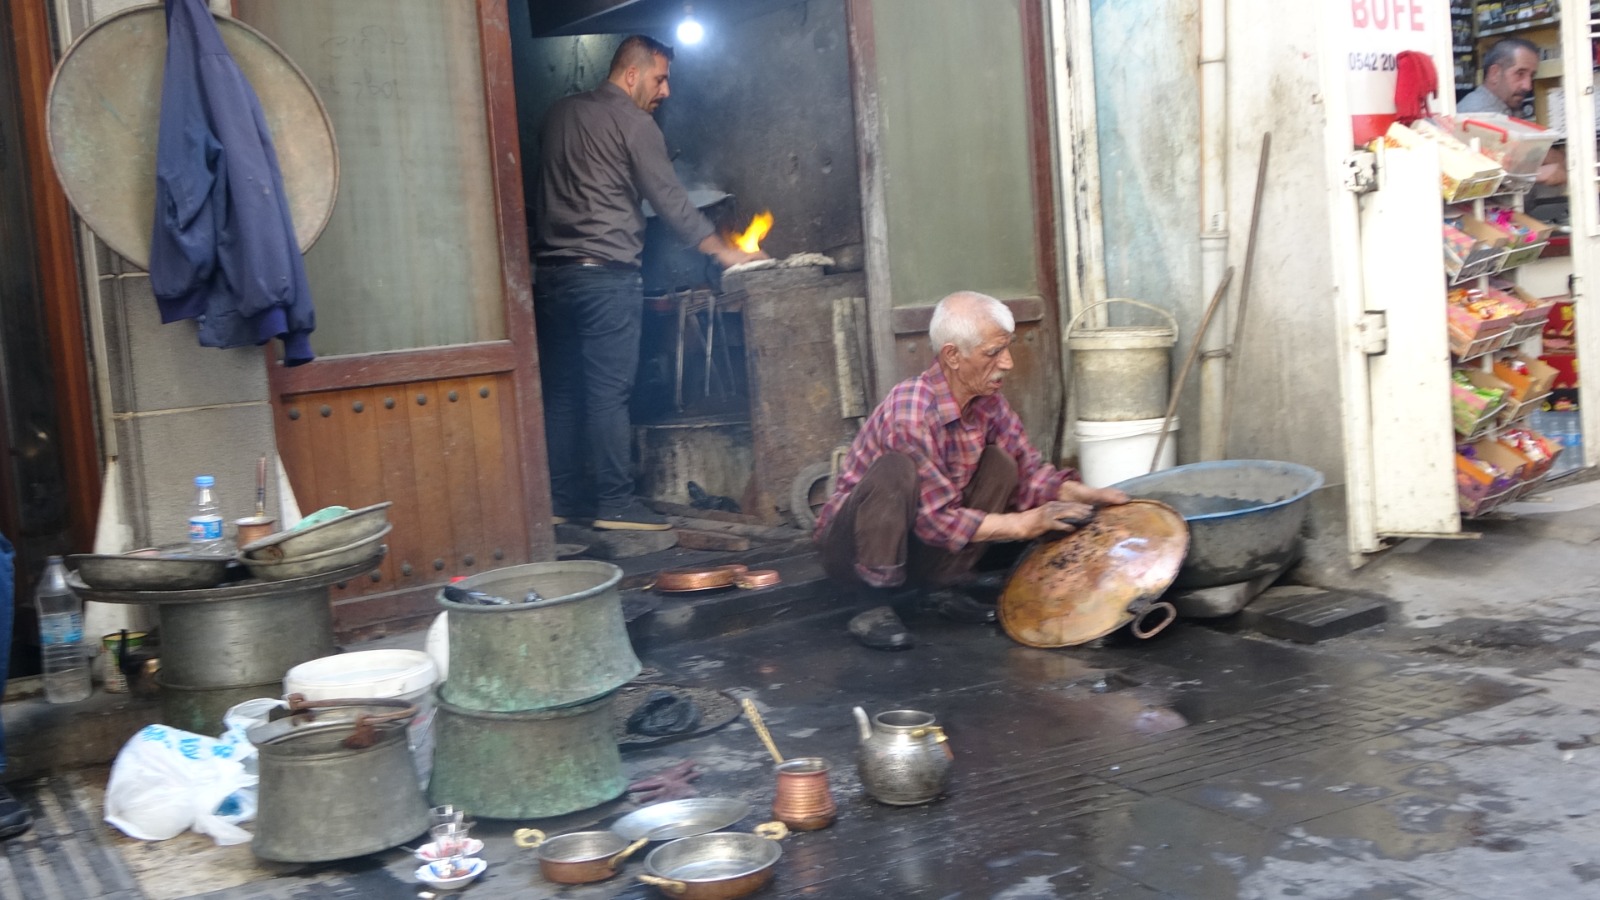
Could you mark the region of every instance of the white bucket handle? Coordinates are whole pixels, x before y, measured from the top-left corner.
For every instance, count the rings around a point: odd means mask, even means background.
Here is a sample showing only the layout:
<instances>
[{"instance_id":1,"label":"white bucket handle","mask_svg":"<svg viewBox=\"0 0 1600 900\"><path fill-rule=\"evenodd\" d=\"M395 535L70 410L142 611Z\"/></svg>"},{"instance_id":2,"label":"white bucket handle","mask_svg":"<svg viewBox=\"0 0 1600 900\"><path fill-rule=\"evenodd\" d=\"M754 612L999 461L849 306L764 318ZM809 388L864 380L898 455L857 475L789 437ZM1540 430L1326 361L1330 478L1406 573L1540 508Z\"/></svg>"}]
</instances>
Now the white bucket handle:
<instances>
[{"instance_id":1,"label":"white bucket handle","mask_svg":"<svg viewBox=\"0 0 1600 900\"><path fill-rule=\"evenodd\" d=\"M1071 338L1072 330L1081 318L1091 310L1097 307L1117 302L1132 304L1157 313L1168 318L1174 333L1175 342L1179 332L1179 326L1174 316L1166 310L1148 303L1130 298L1109 298L1105 300L1092 303L1082 309L1069 320L1064 333L1067 338Z\"/></svg>"}]
</instances>

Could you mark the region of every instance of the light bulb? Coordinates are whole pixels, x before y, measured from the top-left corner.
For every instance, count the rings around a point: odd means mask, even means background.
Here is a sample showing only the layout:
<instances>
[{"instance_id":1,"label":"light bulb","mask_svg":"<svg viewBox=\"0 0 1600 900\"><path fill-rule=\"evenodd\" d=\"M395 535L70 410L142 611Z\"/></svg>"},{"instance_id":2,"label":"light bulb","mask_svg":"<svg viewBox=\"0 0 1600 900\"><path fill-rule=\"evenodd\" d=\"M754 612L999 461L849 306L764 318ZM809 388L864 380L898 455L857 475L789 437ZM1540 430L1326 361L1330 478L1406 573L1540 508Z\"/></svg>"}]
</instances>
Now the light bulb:
<instances>
[{"instance_id":1,"label":"light bulb","mask_svg":"<svg viewBox=\"0 0 1600 900\"><path fill-rule=\"evenodd\" d=\"M699 43L704 37L704 27L691 15L686 15L685 19L677 27L676 34L678 41L685 45L693 45Z\"/></svg>"}]
</instances>

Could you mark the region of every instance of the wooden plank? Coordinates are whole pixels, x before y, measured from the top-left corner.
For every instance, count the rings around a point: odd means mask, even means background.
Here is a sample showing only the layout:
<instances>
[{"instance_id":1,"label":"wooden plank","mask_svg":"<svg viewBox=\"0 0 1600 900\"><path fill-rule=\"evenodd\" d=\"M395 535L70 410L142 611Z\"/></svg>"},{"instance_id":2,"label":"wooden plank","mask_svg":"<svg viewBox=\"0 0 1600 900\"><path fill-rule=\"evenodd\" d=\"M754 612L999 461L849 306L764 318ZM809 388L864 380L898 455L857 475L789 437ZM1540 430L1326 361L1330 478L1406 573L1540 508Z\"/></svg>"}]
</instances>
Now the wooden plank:
<instances>
[{"instance_id":1,"label":"wooden plank","mask_svg":"<svg viewBox=\"0 0 1600 900\"><path fill-rule=\"evenodd\" d=\"M344 421L343 436L348 460L349 504L353 509L391 500L385 485L377 415L376 390L368 388L340 392L341 414ZM378 579L364 578L350 585L349 594L358 595L387 589L394 581L395 564L390 553L377 571ZM394 522L393 507L389 521Z\"/></svg>"},{"instance_id":2,"label":"wooden plank","mask_svg":"<svg viewBox=\"0 0 1600 900\"><path fill-rule=\"evenodd\" d=\"M914 335L927 333L935 305L906 306L894 309L891 316L893 330L896 335ZM1048 311L1048 302L1039 296L1004 300L1018 325L1040 321L1045 318Z\"/></svg>"},{"instance_id":3,"label":"wooden plank","mask_svg":"<svg viewBox=\"0 0 1600 900\"><path fill-rule=\"evenodd\" d=\"M478 561L479 567L490 568L528 562L525 523L515 503L507 502L509 498L522 498L524 494L515 454L515 429L504 427L516 421L514 409L509 416L504 410L512 401L511 378L490 376L468 379L468 401L478 476L477 487L484 525L487 557Z\"/></svg>"},{"instance_id":4,"label":"wooden plank","mask_svg":"<svg viewBox=\"0 0 1600 900\"><path fill-rule=\"evenodd\" d=\"M274 362L268 367L273 391L279 396L326 390L403 384L408 382L460 377L513 370L521 364L520 353L513 341L503 340L471 344L323 357L301 366L287 367Z\"/></svg>"},{"instance_id":5,"label":"wooden plank","mask_svg":"<svg viewBox=\"0 0 1600 900\"><path fill-rule=\"evenodd\" d=\"M675 529L678 540L677 546L684 549L735 552L749 550L752 545L749 538L736 535L685 528Z\"/></svg>"},{"instance_id":6,"label":"wooden plank","mask_svg":"<svg viewBox=\"0 0 1600 900\"><path fill-rule=\"evenodd\" d=\"M340 410L340 392L326 392L307 396L301 409L302 421L306 423L310 444L314 451L312 463L316 471L317 493L311 498L312 504L302 506L302 511L308 514L323 507L334 505L350 506L349 470L350 464L344 439L343 422L348 409Z\"/></svg>"},{"instance_id":7,"label":"wooden plank","mask_svg":"<svg viewBox=\"0 0 1600 900\"><path fill-rule=\"evenodd\" d=\"M301 398L293 397L274 408L274 426L279 457L285 468L298 505L303 513L312 512L317 494L317 476L310 436L309 421L305 418Z\"/></svg>"},{"instance_id":8,"label":"wooden plank","mask_svg":"<svg viewBox=\"0 0 1600 900\"><path fill-rule=\"evenodd\" d=\"M85 323L78 276L79 269L70 208L54 173L47 146L45 105L54 65L48 4L21 0L1 5L9 8L11 21L6 40L12 41L16 53L18 114L23 132L20 151L28 178L38 290L41 295L57 418L56 425L67 505L67 519L73 550L92 550L99 508L101 480L100 447L95 430L94 403L85 338Z\"/></svg>"},{"instance_id":9,"label":"wooden plank","mask_svg":"<svg viewBox=\"0 0 1600 900\"><path fill-rule=\"evenodd\" d=\"M413 561L414 574L422 581L443 581L443 572L455 554L455 533L450 514L449 484L444 474L445 461L440 416L442 394L440 382L410 385L404 401L410 426L411 453L414 465L419 516L418 529L423 558Z\"/></svg>"},{"instance_id":10,"label":"wooden plank","mask_svg":"<svg viewBox=\"0 0 1600 900\"><path fill-rule=\"evenodd\" d=\"M405 394L396 390L381 389L373 391L374 402L371 409L377 437L377 455L374 462L378 467L385 497L393 503L390 518L395 527L388 537L390 552L385 562L385 584L395 590L415 588L430 581L419 563L426 551L423 539L423 522L428 513L420 504L417 487L417 469L411 446L411 424Z\"/></svg>"},{"instance_id":11,"label":"wooden plank","mask_svg":"<svg viewBox=\"0 0 1600 900\"><path fill-rule=\"evenodd\" d=\"M448 486L448 499L453 535L452 554L446 557L445 575L470 575L489 567L490 558L484 526L476 448L478 436L475 432L468 380L454 379L440 382L439 419L440 423L442 466L439 474Z\"/></svg>"},{"instance_id":12,"label":"wooden plank","mask_svg":"<svg viewBox=\"0 0 1600 900\"><path fill-rule=\"evenodd\" d=\"M706 510L687 505L658 500L651 500L647 503L653 510L661 514L704 519L714 521L763 526L769 524L758 517L718 510Z\"/></svg>"},{"instance_id":13,"label":"wooden plank","mask_svg":"<svg viewBox=\"0 0 1600 900\"><path fill-rule=\"evenodd\" d=\"M680 528L749 537L764 541L789 541L805 537L804 532L794 528L748 525L737 523L722 522L679 516L667 516L668 520L675 529Z\"/></svg>"}]
</instances>

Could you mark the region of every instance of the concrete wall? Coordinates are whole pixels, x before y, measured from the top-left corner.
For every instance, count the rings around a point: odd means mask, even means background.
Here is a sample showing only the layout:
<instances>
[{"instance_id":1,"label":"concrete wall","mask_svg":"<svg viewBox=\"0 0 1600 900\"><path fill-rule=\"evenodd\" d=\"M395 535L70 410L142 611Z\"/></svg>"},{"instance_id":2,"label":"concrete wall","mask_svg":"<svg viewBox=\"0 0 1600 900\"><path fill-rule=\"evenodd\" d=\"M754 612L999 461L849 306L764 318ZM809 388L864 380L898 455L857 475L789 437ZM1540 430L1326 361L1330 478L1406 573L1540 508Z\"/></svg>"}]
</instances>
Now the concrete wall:
<instances>
[{"instance_id":1,"label":"concrete wall","mask_svg":"<svg viewBox=\"0 0 1600 900\"><path fill-rule=\"evenodd\" d=\"M1196 65L1199 36L1196 0L1177 0L1164 4L1130 4L1107 0L1093 0L1091 7L1107 288L1107 296L1137 299L1169 310L1179 321L1179 343L1174 349L1173 375L1196 335L1205 302L1200 295L1199 97ZM1178 462L1193 461L1199 444L1198 371L1193 372L1178 413L1182 429L1178 437ZM1132 319L1125 305L1112 304L1110 324L1155 323L1145 312Z\"/></svg>"},{"instance_id":2,"label":"concrete wall","mask_svg":"<svg viewBox=\"0 0 1600 900\"><path fill-rule=\"evenodd\" d=\"M193 321L162 325L147 276L97 242L84 261L84 278L99 283L102 303L88 314L101 316L106 332L108 356L93 363L106 367L111 383L110 403L115 432L120 490L103 501L116 506L128 531L120 538L106 535L126 548L186 542L186 517L194 496L193 477L198 474L215 475L224 513L230 520L253 512L256 461L261 454L269 455L269 473L276 470L276 452L263 351L253 348L222 350L199 347ZM74 38L103 17L138 3L131 0L66 0L62 25ZM268 510L277 509L277 489L269 476ZM213 7L226 10L225 1Z\"/></svg>"},{"instance_id":3,"label":"concrete wall","mask_svg":"<svg viewBox=\"0 0 1600 900\"><path fill-rule=\"evenodd\" d=\"M1211 326L1234 332L1234 306L1241 286L1262 136L1273 132L1271 158L1264 192L1227 447L1229 457L1297 461L1322 471L1328 484L1313 506L1309 554L1321 563L1323 575L1346 567L1343 488L1345 477L1332 246L1327 237L1331 190L1326 173L1318 15L1279 0L1232 0L1228 5L1228 108L1230 141L1227 171L1228 264L1236 268L1228 309ZM1200 281L1198 2L1183 0L1163 7L1092 0L1108 294L1147 300L1175 311L1183 331L1174 353L1174 374L1194 339L1211 288ZM1196 461L1199 429L1198 364L1180 405L1179 463Z\"/></svg>"}]
</instances>

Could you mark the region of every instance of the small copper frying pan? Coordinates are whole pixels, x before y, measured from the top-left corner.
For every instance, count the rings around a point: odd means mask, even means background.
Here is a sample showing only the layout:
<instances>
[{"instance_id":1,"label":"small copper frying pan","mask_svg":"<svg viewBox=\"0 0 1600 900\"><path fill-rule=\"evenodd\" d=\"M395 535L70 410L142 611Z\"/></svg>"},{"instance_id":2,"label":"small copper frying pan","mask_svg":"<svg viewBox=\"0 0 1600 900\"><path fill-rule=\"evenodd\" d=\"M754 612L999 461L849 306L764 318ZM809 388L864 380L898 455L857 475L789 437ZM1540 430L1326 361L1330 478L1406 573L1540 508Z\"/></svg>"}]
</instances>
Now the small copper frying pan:
<instances>
[{"instance_id":1,"label":"small copper frying pan","mask_svg":"<svg viewBox=\"0 0 1600 900\"><path fill-rule=\"evenodd\" d=\"M654 586L656 590L665 593L690 592L718 589L732 586L738 578L748 571L746 566L735 564L728 565L662 570L657 576Z\"/></svg>"}]
</instances>

